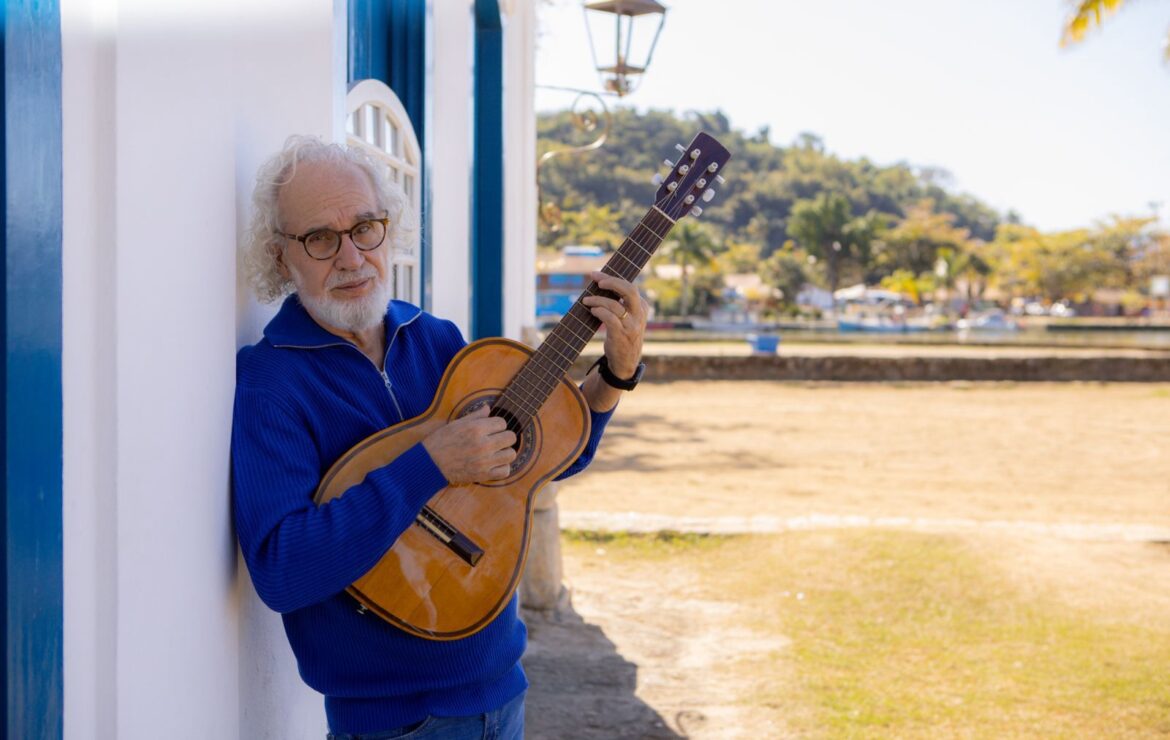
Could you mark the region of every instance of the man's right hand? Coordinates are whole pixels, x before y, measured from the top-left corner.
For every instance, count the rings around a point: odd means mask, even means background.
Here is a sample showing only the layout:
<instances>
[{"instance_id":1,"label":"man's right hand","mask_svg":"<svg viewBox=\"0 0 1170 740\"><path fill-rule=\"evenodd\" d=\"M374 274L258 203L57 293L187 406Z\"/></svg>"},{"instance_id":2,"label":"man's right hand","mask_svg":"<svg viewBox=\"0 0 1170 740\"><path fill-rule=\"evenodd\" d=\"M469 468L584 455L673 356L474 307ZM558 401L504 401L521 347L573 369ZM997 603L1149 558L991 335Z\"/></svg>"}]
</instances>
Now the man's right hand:
<instances>
[{"instance_id":1,"label":"man's right hand","mask_svg":"<svg viewBox=\"0 0 1170 740\"><path fill-rule=\"evenodd\" d=\"M510 472L510 463L516 458L516 452L512 448L516 441L516 435L507 429L505 419L489 416L489 407L483 406L470 414L439 427L422 441L423 446L444 475L451 484L465 484L506 478Z\"/></svg>"}]
</instances>

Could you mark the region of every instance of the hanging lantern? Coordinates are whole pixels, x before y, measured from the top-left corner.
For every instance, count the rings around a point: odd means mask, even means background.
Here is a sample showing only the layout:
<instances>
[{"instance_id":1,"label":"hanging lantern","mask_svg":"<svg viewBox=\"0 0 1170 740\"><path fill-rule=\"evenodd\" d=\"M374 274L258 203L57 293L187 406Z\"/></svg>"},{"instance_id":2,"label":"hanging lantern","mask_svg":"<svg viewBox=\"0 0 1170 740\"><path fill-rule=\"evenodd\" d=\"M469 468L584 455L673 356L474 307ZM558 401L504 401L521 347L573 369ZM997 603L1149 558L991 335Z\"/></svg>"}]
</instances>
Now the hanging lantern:
<instances>
[{"instance_id":1,"label":"hanging lantern","mask_svg":"<svg viewBox=\"0 0 1170 740\"><path fill-rule=\"evenodd\" d=\"M666 7L654 0L604 0L584 3L588 34L595 67L602 76L604 88L620 97L632 92L649 65L659 35L665 20ZM603 30L608 23L612 23L612 31ZM657 16L657 25L653 22Z\"/></svg>"}]
</instances>

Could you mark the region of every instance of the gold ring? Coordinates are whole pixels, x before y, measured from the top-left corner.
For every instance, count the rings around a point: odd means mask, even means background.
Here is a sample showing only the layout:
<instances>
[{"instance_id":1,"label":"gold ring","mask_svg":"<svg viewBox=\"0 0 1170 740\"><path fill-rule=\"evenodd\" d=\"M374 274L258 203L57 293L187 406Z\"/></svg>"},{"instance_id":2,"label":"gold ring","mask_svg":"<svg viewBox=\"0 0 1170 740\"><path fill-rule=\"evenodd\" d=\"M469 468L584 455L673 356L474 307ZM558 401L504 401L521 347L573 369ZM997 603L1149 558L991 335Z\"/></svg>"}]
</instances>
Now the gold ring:
<instances>
[{"instance_id":1,"label":"gold ring","mask_svg":"<svg viewBox=\"0 0 1170 740\"><path fill-rule=\"evenodd\" d=\"M625 318L629 313L629 312L628 308L626 308L621 316L619 316L619 320L621 320Z\"/></svg>"}]
</instances>

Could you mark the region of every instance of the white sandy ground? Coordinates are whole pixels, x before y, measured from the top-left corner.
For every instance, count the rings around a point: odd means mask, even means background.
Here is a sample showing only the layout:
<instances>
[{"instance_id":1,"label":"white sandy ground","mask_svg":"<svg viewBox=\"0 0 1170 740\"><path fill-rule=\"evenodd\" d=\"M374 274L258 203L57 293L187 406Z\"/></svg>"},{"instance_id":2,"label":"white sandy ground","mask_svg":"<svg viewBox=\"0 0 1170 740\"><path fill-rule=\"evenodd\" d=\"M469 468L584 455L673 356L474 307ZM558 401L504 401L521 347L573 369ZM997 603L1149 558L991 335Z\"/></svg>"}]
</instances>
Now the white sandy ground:
<instances>
[{"instance_id":1,"label":"white sandy ground","mask_svg":"<svg viewBox=\"0 0 1170 740\"><path fill-rule=\"evenodd\" d=\"M865 527L956 533L976 545L1022 588L1058 594L1070 604L1114 612L1125 619L1165 625L1170 613L1170 385L1106 384L816 384L713 381L645 384L624 398L590 471L565 483L558 492L563 528L644 531L772 532ZM684 579L641 565L615 571L598 558L568 557L565 575L572 587L572 610L558 620L528 614L532 638L526 663L534 681L529 700L529 738L753 738L790 736L787 709L739 701L754 690L751 672L721 673L719 666L780 649L775 639L728 627L728 603L695 599Z\"/></svg>"}]
</instances>

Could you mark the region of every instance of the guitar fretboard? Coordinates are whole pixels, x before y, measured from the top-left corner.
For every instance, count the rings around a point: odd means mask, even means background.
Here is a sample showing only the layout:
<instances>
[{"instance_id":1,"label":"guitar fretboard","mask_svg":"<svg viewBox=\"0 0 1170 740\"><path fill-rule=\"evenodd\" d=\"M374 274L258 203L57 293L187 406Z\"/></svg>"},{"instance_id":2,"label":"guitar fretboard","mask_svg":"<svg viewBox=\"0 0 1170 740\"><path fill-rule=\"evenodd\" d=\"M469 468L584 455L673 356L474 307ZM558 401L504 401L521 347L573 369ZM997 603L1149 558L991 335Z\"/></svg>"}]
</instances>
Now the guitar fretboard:
<instances>
[{"instance_id":1,"label":"guitar fretboard","mask_svg":"<svg viewBox=\"0 0 1170 740\"><path fill-rule=\"evenodd\" d=\"M580 300L586 296L598 295L617 299L618 294L600 289L595 281L591 281L582 294L517 375L494 406L493 415L505 418L510 429L519 435L536 414L602 324ZM674 221L656 207L650 209L600 271L632 282L641 271L674 225Z\"/></svg>"}]
</instances>

